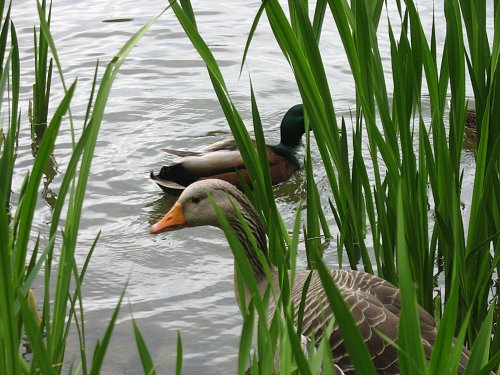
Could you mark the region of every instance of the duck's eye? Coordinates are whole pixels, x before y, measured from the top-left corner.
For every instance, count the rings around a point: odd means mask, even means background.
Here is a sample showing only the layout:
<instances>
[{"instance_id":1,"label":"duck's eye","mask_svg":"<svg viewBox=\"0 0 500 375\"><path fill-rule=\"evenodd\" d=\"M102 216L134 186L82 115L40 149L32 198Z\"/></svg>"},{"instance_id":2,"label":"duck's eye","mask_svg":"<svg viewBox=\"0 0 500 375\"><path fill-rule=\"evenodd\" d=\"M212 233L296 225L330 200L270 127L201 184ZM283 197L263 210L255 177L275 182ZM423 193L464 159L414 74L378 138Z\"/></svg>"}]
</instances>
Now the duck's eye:
<instances>
[{"instance_id":1,"label":"duck's eye","mask_svg":"<svg viewBox=\"0 0 500 375\"><path fill-rule=\"evenodd\" d=\"M197 204L195 203L199 203L201 199L199 198L201 197L196 196L192 198L191 201L191 202Z\"/></svg>"}]
</instances>

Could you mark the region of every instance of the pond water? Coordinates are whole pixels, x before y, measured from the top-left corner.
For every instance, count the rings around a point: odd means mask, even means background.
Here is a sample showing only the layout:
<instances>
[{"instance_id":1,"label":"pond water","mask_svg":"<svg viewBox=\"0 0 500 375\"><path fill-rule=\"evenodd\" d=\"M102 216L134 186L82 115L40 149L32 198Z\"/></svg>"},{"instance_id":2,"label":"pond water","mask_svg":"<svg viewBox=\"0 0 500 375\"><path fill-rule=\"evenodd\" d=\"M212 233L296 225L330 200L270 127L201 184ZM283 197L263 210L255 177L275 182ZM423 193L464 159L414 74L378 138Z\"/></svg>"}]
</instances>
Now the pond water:
<instances>
[{"instance_id":1,"label":"pond water","mask_svg":"<svg viewBox=\"0 0 500 375\"><path fill-rule=\"evenodd\" d=\"M184 354L184 374L230 374L236 371L241 319L234 297L232 256L221 231L207 227L151 236L147 230L172 204L174 198L165 196L148 178L149 171L171 160L162 147L189 149L200 147L229 136L230 132L219 106L204 65L182 30L172 12L168 11L155 23L124 64L113 86L96 148L82 218L78 258L81 263L97 233L102 232L84 283L84 301L86 312L86 331L90 354L97 339L101 337L121 292L128 280L125 301L111 343L102 374L134 374L142 371L132 329L131 316L135 317L160 373L174 372L177 332L182 334ZM235 103L247 124L251 124L249 75L254 87L268 143L277 143L279 139L279 122L287 109L301 100L290 69L282 55L265 20L257 29L247 63L240 78L239 72L245 42L260 1L192 1L200 31L217 58ZM148 0L96 1L54 1L51 28L63 67L66 83L78 78L78 84L72 107L78 134L81 129L96 60L104 66L133 33L162 10L166 2ZM22 125L14 188L18 192L23 178L32 164L29 125L26 115L31 92L33 65L33 25L37 23L35 1L16 0L13 5L13 16L21 46L22 82ZM355 105L354 86L340 40L332 21L331 14L327 14L321 45L338 117L349 116ZM54 155L54 176L41 196L35 220L34 233L46 234L50 223L52 205L71 153L71 135L67 121L61 131ZM278 205L287 226L291 228L297 204L304 196L304 173L298 173L290 180L275 189ZM473 176L474 154L465 151L464 204L467 213ZM329 196L328 185L321 172L319 152L316 156L316 176L325 207ZM433 5L418 4L426 29L430 30ZM52 88L52 112L64 93L56 76ZM381 35L380 49L389 70L389 40ZM438 45L442 46L445 22L437 22ZM71 360L78 343L74 340L66 359ZM387 30L387 15L384 11L380 30ZM327 210L333 234L337 234L331 213ZM397 20L397 12L389 9L389 18ZM435 11L437 19L445 19L440 10ZM329 263L335 265L335 255L330 255ZM127 22L103 22L112 19L120 19Z\"/></svg>"}]
</instances>

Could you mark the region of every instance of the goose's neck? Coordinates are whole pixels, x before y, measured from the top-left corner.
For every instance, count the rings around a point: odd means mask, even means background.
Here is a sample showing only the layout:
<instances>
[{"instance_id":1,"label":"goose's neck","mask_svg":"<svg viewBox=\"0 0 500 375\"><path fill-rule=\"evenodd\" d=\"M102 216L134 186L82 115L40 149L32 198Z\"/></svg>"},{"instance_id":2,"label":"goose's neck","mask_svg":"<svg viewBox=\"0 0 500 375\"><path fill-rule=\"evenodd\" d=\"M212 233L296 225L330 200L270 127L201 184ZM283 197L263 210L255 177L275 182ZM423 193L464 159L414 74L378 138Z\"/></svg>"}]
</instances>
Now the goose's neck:
<instances>
[{"instance_id":1,"label":"goose's neck","mask_svg":"<svg viewBox=\"0 0 500 375\"><path fill-rule=\"evenodd\" d=\"M266 234L258 213L251 203L246 199L238 199L240 211L253 236L255 243L262 253L260 258L252 243L244 230L244 226L236 215L227 216L234 232L242 245L256 280L261 298L268 287L269 281L265 271L265 266L269 267L274 279L275 269L269 259ZM239 295L240 286L238 282L238 268L235 261L234 270L234 277L236 300L241 309L240 293ZM245 284L244 288L245 302L247 306L252 296Z\"/></svg>"},{"instance_id":2,"label":"goose's neck","mask_svg":"<svg viewBox=\"0 0 500 375\"><path fill-rule=\"evenodd\" d=\"M252 268L252 270L257 281L261 280L266 278L265 269L258 255L246 233L242 224L239 219L236 217L229 221L233 229L243 247L248 260ZM268 266L271 266L268 255L267 246L267 241L264 229L259 217L254 217L254 215L244 215L245 219L248 226L255 239L257 246L261 251Z\"/></svg>"}]
</instances>

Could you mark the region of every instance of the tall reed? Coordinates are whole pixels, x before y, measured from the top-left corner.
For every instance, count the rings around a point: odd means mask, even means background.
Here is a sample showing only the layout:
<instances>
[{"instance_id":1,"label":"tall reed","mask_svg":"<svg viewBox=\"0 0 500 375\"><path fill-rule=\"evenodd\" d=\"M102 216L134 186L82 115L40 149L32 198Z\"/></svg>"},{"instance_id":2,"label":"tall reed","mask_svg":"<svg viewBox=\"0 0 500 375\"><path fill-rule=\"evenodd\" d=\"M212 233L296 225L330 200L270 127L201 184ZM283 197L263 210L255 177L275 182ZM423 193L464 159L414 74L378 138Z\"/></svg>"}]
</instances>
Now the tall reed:
<instances>
[{"instance_id":1,"label":"tall reed","mask_svg":"<svg viewBox=\"0 0 500 375\"><path fill-rule=\"evenodd\" d=\"M29 115L32 131L32 137L35 143L37 139L41 139L48 124L47 123L50 98L51 81L52 77L53 60L49 58L49 47L43 29L40 29L37 41L37 31L35 26L33 31L34 41L35 73L35 82L33 85L33 103L29 110ZM50 25L52 2L51 2L47 13L47 8L46 1L42 0L41 9L43 10L44 18L47 17L47 25Z\"/></svg>"},{"instance_id":2,"label":"tall reed","mask_svg":"<svg viewBox=\"0 0 500 375\"><path fill-rule=\"evenodd\" d=\"M467 373L485 373L498 368L500 344L499 322L498 279L500 251L500 127L500 110L498 92L500 41L500 18L496 1L493 41L488 40L485 3L447 0L443 3L447 33L444 46L437 46L434 19L430 38L426 37L416 6L411 0L396 3L399 14L398 36L390 22L387 30L379 30L379 21L383 14L384 2L319 0L314 4L304 1L288 1L288 15L277 0L267 0L257 11L243 55L243 65L261 17L266 15L277 42L295 77L330 185L333 214L340 232L338 247L347 254L351 268L361 267L367 272L377 271L378 275L401 287L403 305L398 348L402 373L456 374L461 343L467 344L472 350ZM279 356L282 374L293 370L306 374L315 372L323 362L324 373L332 373L327 342L322 342L317 353L305 358L300 346L289 299L290 281L286 269L295 258L301 220L298 215L292 237L286 233L273 199L256 101L252 91L252 114L257 146L253 147L244 124L230 97L216 60L198 32L193 10L188 0L171 3L177 18L207 66L215 92L253 180L254 192L247 192L261 213L269 235L271 259L279 269L282 294L271 325L267 325L268 301L255 295L251 305L242 307L243 325L238 368L241 375L249 365L252 374L273 372L275 356ZM311 168L311 155L306 153L307 194L306 251L320 274L350 354L359 374L374 373L359 336L333 283L328 278L317 239L325 222ZM338 123L325 68L319 47L324 17L333 18L343 44L356 89L356 105L352 135L348 135L345 122ZM474 90L479 134L473 195L469 217L464 217L461 206L463 168L461 164L466 102L465 92L466 80L470 80ZM416 312L417 302L440 320L439 331L430 364L424 360ZM388 92L378 41L380 33L389 34L393 92ZM237 260L244 254L226 224L226 233ZM441 275L444 279L443 298L435 299L436 278ZM426 122L422 102L424 96L429 98L431 120ZM376 264L371 263L365 227L370 235ZM255 353L249 352L255 320L257 329ZM244 280L250 290L255 281L249 277ZM368 146L371 157L365 158L361 150ZM313 17L308 16L310 6L314 8ZM449 113L445 110L448 99L451 104ZM367 169L375 171L371 181ZM468 41L463 39L464 25ZM435 273L438 263L443 267Z\"/></svg>"},{"instance_id":3,"label":"tall reed","mask_svg":"<svg viewBox=\"0 0 500 375\"><path fill-rule=\"evenodd\" d=\"M31 122L37 143L31 170L24 178L16 201L12 201L11 193L19 135L22 124L19 105L20 73L19 45L14 24L10 16L10 6L4 15L4 1L0 5L1 26L0 41L0 109L9 111L7 124L2 124L0 136L0 204L2 208L0 218L0 374L21 374L74 372L74 363L66 364L67 340L71 327L76 328L81 353L77 367L84 374L99 374L123 297L123 292L101 340L97 344L92 356L88 358L81 287L99 234L89 250L84 265L77 265L75 252L83 202L96 142L110 90L120 68L127 56L158 16L145 25L133 35L108 64L97 85L98 70L96 66L92 91L81 137L75 141L74 148L54 204L49 235L46 243L32 230L39 186L54 149L59 131L69 110L76 88L76 81L66 86L54 41L50 32L50 10L47 18L45 1L37 4L39 19L39 40L35 37L35 58L34 97ZM56 64L64 88L64 96L50 116L48 108L51 86L52 62L47 66L49 51ZM40 320L30 287L41 284L43 288L42 315ZM154 373L154 369L148 365L146 348L135 325L138 344L147 373ZM21 338L25 332L32 351L32 359L28 361L21 356ZM58 253L59 263L54 264L52 254ZM65 219L64 227L61 231L63 211ZM44 266L44 278L39 276ZM54 291L51 284L56 284Z\"/></svg>"}]
</instances>

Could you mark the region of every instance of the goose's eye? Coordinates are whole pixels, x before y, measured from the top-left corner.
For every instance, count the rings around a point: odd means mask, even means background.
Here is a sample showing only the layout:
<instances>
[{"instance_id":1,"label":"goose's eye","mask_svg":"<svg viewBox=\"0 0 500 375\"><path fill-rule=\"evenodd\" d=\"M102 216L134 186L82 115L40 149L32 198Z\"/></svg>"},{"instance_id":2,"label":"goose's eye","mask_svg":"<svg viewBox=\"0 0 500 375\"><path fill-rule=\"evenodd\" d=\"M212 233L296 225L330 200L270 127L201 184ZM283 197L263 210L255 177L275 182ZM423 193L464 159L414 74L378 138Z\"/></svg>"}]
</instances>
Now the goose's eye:
<instances>
[{"instance_id":1,"label":"goose's eye","mask_svg":"<svg viewBox=\"0 0 500 375\"><path fill-rule=\"evenodd\" d=\"M191 202L197 204L195 203L199 203L201 199L199 198L201 197L196 196L192 198L191 201Z\"/></svg>"}]
</instances>

